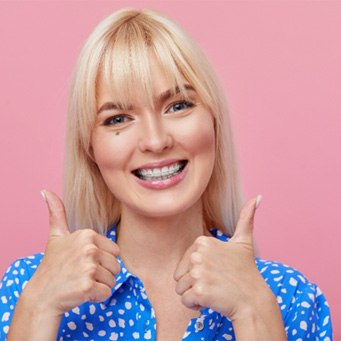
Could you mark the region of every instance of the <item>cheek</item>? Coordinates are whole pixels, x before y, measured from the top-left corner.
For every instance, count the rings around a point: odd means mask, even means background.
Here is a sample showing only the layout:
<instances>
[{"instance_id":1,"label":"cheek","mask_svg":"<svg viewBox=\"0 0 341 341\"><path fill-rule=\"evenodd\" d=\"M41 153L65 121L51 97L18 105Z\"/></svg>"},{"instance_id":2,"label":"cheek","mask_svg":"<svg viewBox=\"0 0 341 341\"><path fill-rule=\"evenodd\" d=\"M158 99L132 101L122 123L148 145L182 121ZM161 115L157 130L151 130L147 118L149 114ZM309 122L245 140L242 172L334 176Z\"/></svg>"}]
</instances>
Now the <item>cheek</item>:
<instances>
[{"instance_id":1,"label":"cheek","mask_svg":"<svg viewBox=\"0 0 341 341\"><path fill-rule=\"evenodd\" d=\"M197 155L201 155L211 162L215 157L215 134L212 115L206 113L197 117L197 118L192 124L188 126L188 130L186 136L186 142L193 153Z\"/></svg>"},{"instance_id":2,"label":"cheek","mask_svg":"<svg viewBox=\"0 0 341 341\"><path fill-rule=\"evenodd\" d=\"M129 145L122 140L121 136L117 136L113 134L94 134L92 138L92 145L93 153L95 161L103 174L107 169L110 170L121 168L125 165L126 156L129 152Z\"/></svg>"}]
</instances>

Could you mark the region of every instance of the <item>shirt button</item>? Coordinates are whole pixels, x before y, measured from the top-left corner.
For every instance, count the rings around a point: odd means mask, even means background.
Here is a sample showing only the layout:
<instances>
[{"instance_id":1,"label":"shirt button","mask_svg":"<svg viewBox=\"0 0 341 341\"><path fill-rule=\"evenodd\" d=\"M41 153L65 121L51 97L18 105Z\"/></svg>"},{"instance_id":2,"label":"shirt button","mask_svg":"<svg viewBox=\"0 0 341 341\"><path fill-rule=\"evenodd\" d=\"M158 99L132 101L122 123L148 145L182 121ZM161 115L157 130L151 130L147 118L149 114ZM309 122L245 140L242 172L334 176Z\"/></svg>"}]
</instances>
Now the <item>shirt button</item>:
<instances>
[{"instance_id":1,"label":"shirt button","mask_svg":"<svg viewBox=\"0 0 341 341\"><path fill-rule=\"evenodd\" d=\"M202 321L198 321L195 323L195 327L196 331L202 331L204 328L204 323Z\"/></svg>"}]
</instances>

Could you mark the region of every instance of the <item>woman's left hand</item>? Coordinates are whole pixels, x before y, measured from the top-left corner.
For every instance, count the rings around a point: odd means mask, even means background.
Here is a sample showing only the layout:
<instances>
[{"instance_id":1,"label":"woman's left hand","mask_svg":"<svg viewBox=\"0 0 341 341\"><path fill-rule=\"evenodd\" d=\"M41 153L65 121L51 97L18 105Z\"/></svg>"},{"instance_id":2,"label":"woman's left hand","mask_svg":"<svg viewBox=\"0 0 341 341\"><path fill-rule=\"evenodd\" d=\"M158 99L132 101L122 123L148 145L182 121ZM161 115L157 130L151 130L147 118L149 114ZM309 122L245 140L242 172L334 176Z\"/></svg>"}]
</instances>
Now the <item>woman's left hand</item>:
<instances>
[{"instance_id":1,"label":"woman's left hand","mask_svg":"<svg viewBox=\"0 0 341 341\"><path fill-rule=\"evenodd\" d=\"M268 322L272 324L274 315L283 333L280 311L275 297L258 270L254 258L253 235L254 216L257 206L257 197L244 204L243 208L233 237L227 242L220 241L213 237L201 236L197 238L193 244L187 251L178 265L173 277L177 281L176 292L181 296L182 302L186 307L197 310L208 307L228 317L233 323L234 327L249 320L260 318L265 329Z\"/></svg>"}]
</instances>

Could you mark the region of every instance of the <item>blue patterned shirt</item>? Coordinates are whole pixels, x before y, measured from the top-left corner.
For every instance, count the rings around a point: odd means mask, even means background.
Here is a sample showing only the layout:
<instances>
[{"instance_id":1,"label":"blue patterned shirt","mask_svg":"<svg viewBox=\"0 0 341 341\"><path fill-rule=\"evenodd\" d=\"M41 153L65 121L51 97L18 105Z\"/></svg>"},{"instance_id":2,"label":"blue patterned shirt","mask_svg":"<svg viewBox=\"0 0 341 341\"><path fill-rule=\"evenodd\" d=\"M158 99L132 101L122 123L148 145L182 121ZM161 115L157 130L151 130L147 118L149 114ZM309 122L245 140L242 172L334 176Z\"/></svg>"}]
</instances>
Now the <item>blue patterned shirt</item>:
<instances>
[{"instance_id":1,"label":"blue patterned shirt","mask_svg":"<svg viewBox=\"0 0 341 341\"><path fill-rule=\"evenodd\" d=\"M118 258L121 268L120 272L116 277L116 284L112 291L112 296L104 302L98 303L87 302L64 314L60 326L57 340L122 340L126 341L137 340L156 340L156 320L154 311L141 280L127 269L120 258ZM332 331L329 308L324 296L316 285L310 282L299 272L288 266L272 261L267 261L256 258L256 263L260 272L276 297L281 311L287 335L289 341L322 340L327 341L332 339ZM8 333L11 319L19 296L26 284L30 279L43 258L43 253L17 260L9 267L0 284L0 341L5 340ZM191 320L182 339L186 341L194 340L212 341L235 340L232 324L228 318L213 310L206 308L201 310L199 317ZM221 241L228 241L228 237L215 228L210 233ZM106 236L116 242L116 227L114 226Z\"/></svg>"}]
</instances>

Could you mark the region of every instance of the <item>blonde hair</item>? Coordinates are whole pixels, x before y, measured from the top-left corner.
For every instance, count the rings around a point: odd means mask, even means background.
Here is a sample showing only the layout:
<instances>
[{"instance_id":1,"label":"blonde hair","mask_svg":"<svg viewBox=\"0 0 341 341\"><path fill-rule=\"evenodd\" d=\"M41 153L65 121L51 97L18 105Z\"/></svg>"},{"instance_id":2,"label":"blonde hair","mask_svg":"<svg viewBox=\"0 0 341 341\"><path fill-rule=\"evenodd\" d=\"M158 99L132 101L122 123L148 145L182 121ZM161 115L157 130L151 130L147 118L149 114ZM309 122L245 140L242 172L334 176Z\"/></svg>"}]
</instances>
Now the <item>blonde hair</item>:
<instances>
[{"instance_id":1,"label":"blonde hair","mask_svg":"<svg viewBox=\"0 0 341 341\"><path fill-rule=\"evenodd\" d=\"M169 83L185 94L184 80L194 88L201 100L210 110L214 118L216 142L216 159L211 178L202 198L204 219L207 227L217 227L229 235L233 234L238 218L241 205L241 199L231 127L225 99L212 69L199 47L193 42L191 38L169 19L158 13L148 10L141 11L126 9L114 13L102 21L88 38L81 52L75 69L69 102L67 130L64 193L64 197L69 223L72 230L83 228L91 228L100 233L105 234L106 230L120 220L120 204L106 185L91 155L91 134L95 123L97 110L96 101L96 89L99 77L103 77L120 86L115 87L115 96L121 104L133 103L135 88L139 87L150 101L152 97L151 76L149 60L150 52L153 52L161 66Z\"/></svg>"}]
</instances>

